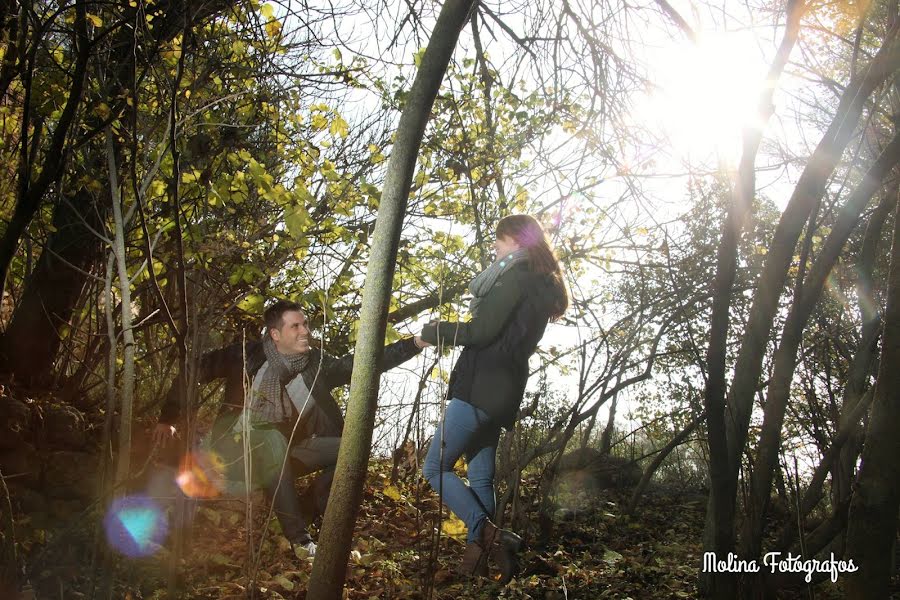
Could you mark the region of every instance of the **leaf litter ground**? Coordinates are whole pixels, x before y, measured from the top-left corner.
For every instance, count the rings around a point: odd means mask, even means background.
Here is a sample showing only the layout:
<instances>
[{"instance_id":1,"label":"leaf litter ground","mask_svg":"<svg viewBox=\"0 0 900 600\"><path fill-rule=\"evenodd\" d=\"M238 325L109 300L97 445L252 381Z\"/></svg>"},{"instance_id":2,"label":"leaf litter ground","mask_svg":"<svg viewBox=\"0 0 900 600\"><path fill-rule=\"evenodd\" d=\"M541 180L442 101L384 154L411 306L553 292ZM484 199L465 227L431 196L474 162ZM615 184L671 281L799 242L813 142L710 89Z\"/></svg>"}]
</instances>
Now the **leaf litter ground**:
<instances>
[{"instance_id":1,"label":"leaf litter ground","mask_svg":"<svg viewBox=\"0 0 900 600\"><path fill-rule=\"evenodd\" d=\"M522 573L505 587L490 578L463 579L455 573L465 546L464 527L445 510L438 521L438 498L415 473L395 485L389 484L389 465L378 461L371 466L353 544L345 594L347 600L390 599L469 600L487 598L550 600L607 598L663 599L700 597L696 585L702 552L700 543L705 505L700 498L667 494L650 494L641 502L640 511L634 518L623 513L628 493L609 489L588 497L583 493L552 521L538 514L534 482L524 481L519 505L521 513L512 525L526 539ZM265 540L259 543L268 511L258 494L253 505L253 550L247 536L246 503L232 499L201 501L178 569L183 599L247 599L252 586L258 599L304 598L313 560L296 557L274 518L269 520ZM85 547L80 551L57 555L52 567L42 568L33 580L39 597L52 597L89 598L88 565L83 563L90 554L90 535L69 535ZM165 598L166 576L172 556L164 546L150 558L120 560L114 598Z\"/></svg>"}]
</instances>

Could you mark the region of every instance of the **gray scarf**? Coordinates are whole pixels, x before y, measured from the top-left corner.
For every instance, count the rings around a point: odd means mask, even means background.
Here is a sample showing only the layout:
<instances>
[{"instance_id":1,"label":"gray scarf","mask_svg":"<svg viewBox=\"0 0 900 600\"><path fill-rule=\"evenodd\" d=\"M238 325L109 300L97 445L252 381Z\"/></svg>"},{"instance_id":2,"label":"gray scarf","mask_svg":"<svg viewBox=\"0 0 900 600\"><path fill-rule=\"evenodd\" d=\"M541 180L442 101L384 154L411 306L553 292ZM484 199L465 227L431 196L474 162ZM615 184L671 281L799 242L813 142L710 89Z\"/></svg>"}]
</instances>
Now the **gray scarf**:
<instances>
[{"instance_id":1,"label":"gray scarf","mask_svg":"<svg viewBox=\"0 0 900 600\"><path fill-rule=\"evenodd\" d=\"M529 256L526 248L521 248L511 253L498 258L495 262L483 271L472 280L469 285L469 290L473 295L470 305L470 313L473 317L476 315L479 304L492 288L501 275L508 271L511 267L517 264L528 260Z\"/></svg>"},{"instance_id":2,"label":"gray scarf","mask_svg":"<svg viewBox=\"0 0 900 600\"><path fill-rule=\"evenodd\" d=\"M260 402L270 404L269 409L275 408L277 414L279 406L282 414L282 420L288 420L291 415L291 405L284 388L292 380L304 370L309 362L309 353L304 353L293 355L284 355L278 351L270 335L266 332L263 342L263 348L268 364L268 370L264 373L260 388Z\"/></svg>"}]
</instances>

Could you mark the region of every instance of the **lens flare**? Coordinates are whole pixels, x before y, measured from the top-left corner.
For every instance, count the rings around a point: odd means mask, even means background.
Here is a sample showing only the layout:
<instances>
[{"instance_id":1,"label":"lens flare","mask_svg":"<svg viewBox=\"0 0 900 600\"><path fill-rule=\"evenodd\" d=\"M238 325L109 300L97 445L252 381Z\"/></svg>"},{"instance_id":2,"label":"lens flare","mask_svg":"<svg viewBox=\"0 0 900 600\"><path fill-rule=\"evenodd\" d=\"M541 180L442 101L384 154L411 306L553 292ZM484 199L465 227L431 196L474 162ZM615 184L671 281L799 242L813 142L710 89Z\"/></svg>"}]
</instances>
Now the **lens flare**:
<instances>
[{"instance_id":1,"label":"lens flare","mask_svg":"<svg viewBox=\"0 0 900 600\"><path fill-rule=\"evenodd\" d=\"M220 456L215 452L203 450L199 450L188 453L182 460L176 480L179 487L186 496L193 498L211 498L219 496L222 492L224 481L224 463Z\"/></svg>"},{"instance_id":2,"label":"lens flare","mask_svg":"<svg viewBox=\"0 0 900 600\"><path fill-rule=\"evenodd\" d=\"M843 292L841 288L837 277L834 270L826 277L825 287L837 301L844 305L845 308L850 308L850 301Z\"/></svg>"},{"instance_id":3,"label":"lens flare","mask_svg":"<svg viewBox=\"0 0 900 600\"><path fill-rule=\"evenodd\" d=\"M104 527L108 543L119 552L132 558L147 556L157 551L164 540L168 529L167 520L163 512L155 502L146 496L127 496L113 502L104 520Z\"/></svg>"}]
</instances>

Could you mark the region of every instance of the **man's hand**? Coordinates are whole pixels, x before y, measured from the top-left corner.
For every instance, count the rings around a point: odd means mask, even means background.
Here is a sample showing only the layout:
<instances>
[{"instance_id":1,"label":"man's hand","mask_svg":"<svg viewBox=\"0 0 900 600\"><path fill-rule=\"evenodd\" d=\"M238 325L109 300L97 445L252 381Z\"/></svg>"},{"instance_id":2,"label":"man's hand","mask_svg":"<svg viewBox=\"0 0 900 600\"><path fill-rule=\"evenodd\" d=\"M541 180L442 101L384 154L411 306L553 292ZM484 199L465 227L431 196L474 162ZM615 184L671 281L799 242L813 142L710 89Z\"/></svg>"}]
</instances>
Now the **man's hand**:
<instances>
[{"instance_id":1,"label":"man's hand","mask_svg":"<svg viewBox=\"0 0 900 600\"><path fill-rule=\"evenodd\" d=\"M164 446L176 436L176 429L173 425L162 423L158 423L153 430L152 438L154 446Z\"/></svg>"},{"instance_id":2,"label":"man's hand","mask_svg":"<svg viewBox=\"0 0 900 600\"><path fill-rule=\"evenodd\" d=\"M420 337L422 336L415 336L414 338L414 342L418 348L422 349L433 346L433 344L431 344L425 341Z\"/></svg>"}]
</instances>

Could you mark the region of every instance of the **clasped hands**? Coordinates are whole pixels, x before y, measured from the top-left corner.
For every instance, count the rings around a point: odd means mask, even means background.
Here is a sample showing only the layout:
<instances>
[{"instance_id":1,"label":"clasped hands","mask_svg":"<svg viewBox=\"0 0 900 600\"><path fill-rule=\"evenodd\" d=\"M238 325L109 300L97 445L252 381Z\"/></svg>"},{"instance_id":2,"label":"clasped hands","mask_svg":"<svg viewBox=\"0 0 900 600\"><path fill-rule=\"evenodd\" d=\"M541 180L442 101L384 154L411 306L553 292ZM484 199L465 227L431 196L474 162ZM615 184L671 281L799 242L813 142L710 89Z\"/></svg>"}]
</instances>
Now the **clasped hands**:
<instances>
[{"instance_id":1,"label":"clasped hands","mask_svg":"<svg viewBox=\"0 0 900 600\"><path fill-rule=\"evenodd\" d=\"M422 339L421 335L414 336L414 342L418 348L423 349L435 345L430 343ZM439 321L437 320L433 320L428 323L430 325L437 325Z\"/></svg>"}]
</instances>

